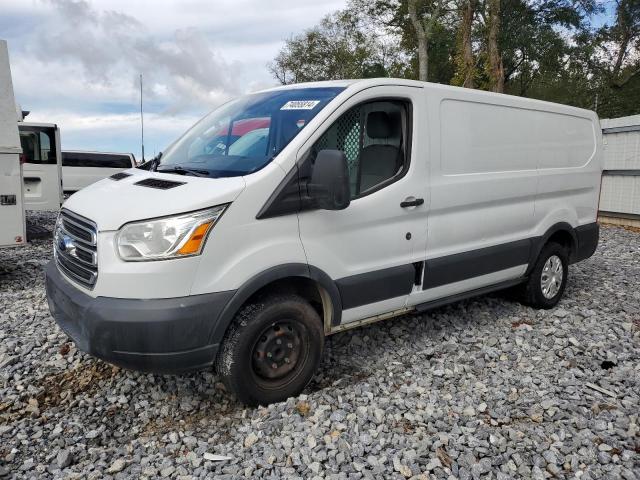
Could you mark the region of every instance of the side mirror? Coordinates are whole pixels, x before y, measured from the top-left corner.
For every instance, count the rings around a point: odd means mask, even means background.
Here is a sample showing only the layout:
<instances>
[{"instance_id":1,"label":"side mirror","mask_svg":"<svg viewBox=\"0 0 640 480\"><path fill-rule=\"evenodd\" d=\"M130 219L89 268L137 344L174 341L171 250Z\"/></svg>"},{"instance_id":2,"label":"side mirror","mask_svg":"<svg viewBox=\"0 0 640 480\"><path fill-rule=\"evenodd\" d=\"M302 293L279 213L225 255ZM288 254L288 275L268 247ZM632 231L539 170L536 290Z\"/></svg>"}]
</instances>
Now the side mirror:
<instances>
[{"instance_id":1,"label":"side mirror","mask_svg":"<svg viewBox=\"0 0 640 480\"><path fill-rule=\"evenodd\" d=\"M316 157L313 169L309 191L316 207L321 209L330 210L341 210L347 208L350 203L350 189L347 159L343 151L326 149L320 151Z\"/></svg>"}]
</instances>

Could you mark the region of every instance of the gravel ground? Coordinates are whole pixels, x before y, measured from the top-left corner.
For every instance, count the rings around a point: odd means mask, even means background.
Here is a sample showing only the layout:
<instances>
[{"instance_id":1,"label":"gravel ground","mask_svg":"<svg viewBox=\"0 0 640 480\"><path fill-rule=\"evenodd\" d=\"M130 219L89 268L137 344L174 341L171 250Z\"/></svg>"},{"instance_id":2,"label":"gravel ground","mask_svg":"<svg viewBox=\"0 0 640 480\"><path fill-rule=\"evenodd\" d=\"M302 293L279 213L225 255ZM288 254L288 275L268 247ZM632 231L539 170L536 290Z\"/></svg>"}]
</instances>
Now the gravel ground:
<instances>
[{"instance_id":1,"label":"gravel ground","mask_svg":"<svg viewBox=\"0 0 640 480\"><path fill-rule=\"evenodd\" d=\"M499 295L462 302L419 316L409 316L332 336L328 341L323 367L302 396L267 408L247 409L235 403L210 372L175 377L134 373L118 369L78 352L49 317L43 283L43 267L51 256L50 240L40 240L21 250L0 249L0 476L23 478L190 478L194 477L249 478L517 478L640 478L640 363L640 234L609 226L602 230L600 249L592 259L571 267L569 284L563 302L553 311L534 311ZM52 228L53 216L31 215L30 221Z\"/></svg>"}]
</instances>

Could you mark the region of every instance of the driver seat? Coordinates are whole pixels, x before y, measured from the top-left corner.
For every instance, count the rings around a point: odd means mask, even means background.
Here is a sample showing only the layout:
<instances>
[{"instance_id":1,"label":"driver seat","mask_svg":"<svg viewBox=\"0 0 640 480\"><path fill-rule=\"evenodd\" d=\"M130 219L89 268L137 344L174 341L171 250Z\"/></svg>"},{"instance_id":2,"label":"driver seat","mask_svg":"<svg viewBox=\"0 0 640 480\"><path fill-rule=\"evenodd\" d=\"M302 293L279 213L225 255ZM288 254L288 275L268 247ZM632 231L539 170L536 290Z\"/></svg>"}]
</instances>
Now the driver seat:
<instances>
[{"instance_id":1,"label":"driver seat","mask_svg":"<svg viewBox=\"0 0 640 480\"><path fill-rule=\"evenodd\" d=\"M383 143L370 145L363 149L360 156L360 169L358 181L358 193L365 191L396 175L402 166L401 149L393 145ZM377 140L389 141L400 126L399 118L395 123L386 111L375 111L368 114L366 122L366 132L369 138Z\"/></svg>"}]
</instances>

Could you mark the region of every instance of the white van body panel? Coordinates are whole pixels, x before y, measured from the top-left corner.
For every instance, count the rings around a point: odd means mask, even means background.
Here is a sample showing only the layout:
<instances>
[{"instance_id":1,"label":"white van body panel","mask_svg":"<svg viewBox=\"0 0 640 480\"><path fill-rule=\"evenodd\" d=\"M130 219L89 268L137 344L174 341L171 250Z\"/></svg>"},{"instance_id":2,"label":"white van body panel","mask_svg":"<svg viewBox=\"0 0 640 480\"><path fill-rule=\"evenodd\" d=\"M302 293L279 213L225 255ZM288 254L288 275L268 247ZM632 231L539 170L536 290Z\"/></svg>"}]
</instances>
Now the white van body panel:
<instances>
[{"instance_id":1,"label":"white van body panel","mask_svg":"<svg viewBox=\"0 0 640 480\"><path fill-rule=\"evenodd\" d=\"M266 221L256 219L257 210L264 204L285 176L285 173L277 163L273 162L260 171L246 177L246 191L252 191L251 195L239 195L212 231L204 250L191 293L195 295L217 291L226 291L238 289L254 276L274 267L286 264L306 264L307 261L299 234L297 215L289 215L273 218Z\"/></svg>"},{"instance_id":2,"label":"white van body panel","mask_svg":"<svg viewBox=\"0 0 640 480\"><path fill-rule=\"evenodd\" d=\"M407 302L407 296L403 295L389 299L343 310L341 322L341 325L345 325L364 319L373 317L385 313L399 310L404 308Z\"/></svg>"},{"instance_id":3,"label":"white van body panel","mask_svg":"<svg viewBox=\"0 0 640 480\"><path fill-rule=\"evenodd\" d=\"M422 257L422 252L426 247L426 233L427 207L400 210L399 203L411 196L423 198L428 194L427 183L423 180L427 175L427 153L421 133L427 130L426 119L422 114L424 100L421 88L391 86L368 88L353 94L333 112L307 141L298 152L298 159L305 155L307 150L336 119L346 111L356 105L379 98L409 99L413 104L413 130L411 150L412 157L421 161L412 161L406 174L400 179L377 192L352 200L348 208L341 211L316 210L300 213L300 234L311 265L321 264L321 268L331 277L335 279L408 263ZM416 232L415 225L425 223L424 227ZM406 232L412 232L411 240L406 239Z\"/></svg>"},{"instance_id":4,"label":"white van body panel","mask_svg":"<svg viewBox=\"0 0 640 480\"><path fill-rule=\"evenodd\" d=\"M25 219L22 186L22 171L18 156L22 152L18 133L16 107L13 90L7 45L5 40L0 40L0 195L5 197L5 201L0 204L0 246L12 246L26 244Z\"/></svg>"},{"instance_id":5,"label":"white van body panel","mask_svg":"<svg viewBox=\"0 0 640 480\"><path fill-rule=\"evenodd\" d=\"M131 154L121 154L106 152L92 152L72 151L71 150L62 152L63 158L62 174L63 182L63 190L66 192L76 192L98 181L125 170L136 166L134 159ZM99 167L69 166L64 166L64 154L68 152L76 154L88 153L94 156L107 155L120 155L129 157L129 166L125 168Z\"/></svg>"},{"instance_id":6,"label":"white van body panel","mask_svg":"<svg viewBox=\"0 0 640 480\"><path fill-rule=\"evenodd\" d=\"M126 170L130 176L119 181L104 179L72 195L62 207L90 219L98 226L100 247L98 251L100 274L93 291L71 280L75 286L91 296L107 296L117 298L168 298L185 296L191 294L191 287L196 277L197 268L203 256L190 257L176 261L142 262L125 262L118 257L115 241L117 230L127 223L203 209L218 205L234 202L245 188L245 180L241 177L229 178L217 183L211 179L154 173L136 169ZM186 183L169 191L134 185L139 181L151 177ZM149 210L149 205L162 205L162 211L155 214ZM190 189L191 194L185 195L186 188Z\"/></svg>"},{"instance_id":7,"label":"white van body panel","mask_svg":"<svg viewBox=\"0 0 640 480\"><path fill-rule=\"evenodd\" d=\"M124 170L130 176L121 180L103 179L71 196L65 203L64 207L95 222L100 232L117 230L126 223L198 210L234 201L245 187L245 180L241 177L215 179L157 173L136 169ZM185 183L178 187L164 190L135 185L139 181L150 177Z\"/></svg>"},{"instance_id":8,"label":"white van body panel","mask_svg":"<svg viewBox=\"0 0 640 480\"><path fill-rule=\"evenodd\" d=\"M429 216L429 235L426 259L433 259L542 236L555 224L565 222L574 227L596 221L601 164L593 159L599 158L600 139L597 118L593 113L579 109L514 97L462 89L435 88L427 90L428 104L435 106L429 110L433 127L432 158L441 160L432 162L430 176L431 206ZM517 278L523 275L528 265L524 264L467 280L412 293L408 305L414 305Z\"/></svg>"},{"instance_id":9,"label":"white van body panel","mask_svg":"<svg viewBox=\"0 0 640 480\"><path fill-rule=\"evenodd\" d=\"M313 210L299 214L300 235L309 263L323 270L333 279L337 280L364 273L382 270L423 260L427 239L428 183L428 130L423 87L389 85L385 87L368 87L354 93L334 111L298 152L299 159L332 123L345 112L356 105L381 98L407 100L412 104L411 161L408 169L401 178L378 191L352 200L348 208L340 211ZM343 322L357 319L363 314L370 316L404 307L407 297L403 296L356 308L354 313L345 308ZM426 203L419 207L400 208L400 203L410 197L423 199Z\"/></svg>"},{"instance_id":10,"label":"white van body panel","mask_svg":"<svg viewBox=\"0 0 640 480\"><path fill-rule=\"evenodd\" d=\"M105 231L99 233L98 240L104 247L99 249L98 263L100 267L100 272L95 289L91 291L76 283L75 285L93 297L100 296L107 296L115 298L130 298L151 299L181 297L190 295L193 282L201 257L197 256L166 262L124 262L118 257L115 239L117 231Z\"/></svg>"}]
</instances>

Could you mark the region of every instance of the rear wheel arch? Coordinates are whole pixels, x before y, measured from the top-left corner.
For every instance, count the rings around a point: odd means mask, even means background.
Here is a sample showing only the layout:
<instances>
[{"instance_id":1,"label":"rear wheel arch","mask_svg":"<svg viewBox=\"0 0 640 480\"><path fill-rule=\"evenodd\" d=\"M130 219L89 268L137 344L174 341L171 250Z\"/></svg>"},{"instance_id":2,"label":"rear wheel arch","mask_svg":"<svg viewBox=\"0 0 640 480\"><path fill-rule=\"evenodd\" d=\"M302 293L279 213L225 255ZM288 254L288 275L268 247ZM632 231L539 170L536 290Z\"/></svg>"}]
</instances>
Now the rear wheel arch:
<instances>
[{"instance_id":1,"label":"rear wheel arch","mask_svg":"<svg viewBox=\"0 0 640 480\"><path fill-rule=\"evenodd\" d=\"M546 245L552 242L557 243L566 248L570 260L574 255L578 247L577 235L574 228L568 222L560 222L551 226L542 236L535 239L532 245L531 253L527 270L527 276L531 273L542 250Z\"/></svg>"}]
</instances>

